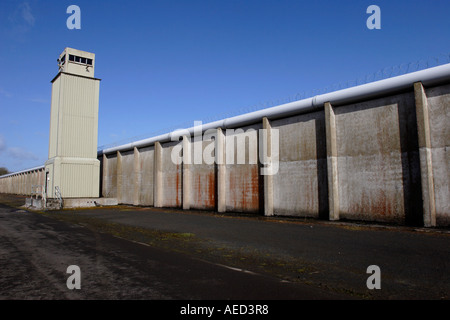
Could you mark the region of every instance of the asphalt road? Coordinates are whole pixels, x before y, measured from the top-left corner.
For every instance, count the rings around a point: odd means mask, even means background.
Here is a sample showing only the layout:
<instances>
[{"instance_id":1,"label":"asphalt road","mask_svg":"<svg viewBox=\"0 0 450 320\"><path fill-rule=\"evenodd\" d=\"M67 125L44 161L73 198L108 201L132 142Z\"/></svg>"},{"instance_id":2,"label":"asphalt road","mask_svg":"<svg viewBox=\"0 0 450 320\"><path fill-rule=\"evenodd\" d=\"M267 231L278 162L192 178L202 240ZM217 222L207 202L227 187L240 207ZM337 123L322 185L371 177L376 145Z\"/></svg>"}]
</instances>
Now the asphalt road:
<instances>
[{"instance_id":1,"label":"asphalt road","mask_svg":"<svg viewBox=\"0 0 450 320\"><path fill-rule=\"evenodd\" d=\"M112 209L81 210L71 213L79 219L89 218L120 226L128 226L138 233L143 229L164 232L171 234L191 234L202 241L193 242L181 250L191 255L200 250L200 257L227 265L273 275L291 281L304 283L343 295L349 298L378 299L450 299L450 235L449 230L349 223L340 223L298 219L268 218L246 215L221 215L203 212L125 207ZM368 290L366 283L368 277L367 268L373 264L381 269L381 290Z\"/></svg>"},{"instance_id":2,"label":"asphalt road","mask_svg":"<svg viewBox=\"0 0 450 320\"><path fill-rule=\"evenodd\" d=\"M219 215L215 213L130 207L126 206L77 210L66 210L45 214L28 212L0 205L0 299L237 299L282 299L448 299L450 295L450 234L448 229L433 229L327 222L314 220L271 218L246 215ZM70 265L79 265L82 276L82 288L78 290L67 290L66 281L69 276L65 270ZM366 283L369 275L366 268L371 265L378 265L381 271L381 289L368 290Z\"/></svg>"},{"instance_id":3,"label":"asphalt road","mask_svg":"<svg viewBox=\"0 0 450 320\"><path fill-rule=\"evenodd\" d=\"M212 263L180 253L164 250L118 238L111 235L94 231L79 225L62 222L36 213L10 208L0 204L0 299L121 299L154 299L158 300L175 299L189 300L234 299L334 299L340 296L300 284L284 282L277 278L234 269ZM79 265L81 289L68 289L66 283L71 274L66 272L69 265Z\"/></svg>"}]
</instances>

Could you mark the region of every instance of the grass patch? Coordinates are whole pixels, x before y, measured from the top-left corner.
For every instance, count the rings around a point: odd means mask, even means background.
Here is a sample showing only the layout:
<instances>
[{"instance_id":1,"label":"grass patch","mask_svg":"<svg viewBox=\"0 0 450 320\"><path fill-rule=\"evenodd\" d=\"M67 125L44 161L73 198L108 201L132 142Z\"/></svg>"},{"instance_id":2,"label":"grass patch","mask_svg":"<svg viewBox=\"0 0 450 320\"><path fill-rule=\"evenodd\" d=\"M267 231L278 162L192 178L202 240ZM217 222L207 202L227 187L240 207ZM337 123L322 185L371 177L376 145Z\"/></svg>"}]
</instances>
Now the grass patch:
<instances>
[{"instance_id":1,"label":"grass patch","mask_svg":"<svg viewBox=\"0 0 450 320\"><path fill-rule=\"evenodd\" d=\"M177 249L177 252L189 242L196 242L201 241L192 233L184 233L168 232L126 225L93 217L88 217L69 211L60 212L54 211L43 211L39 213L45 216L69 223L77 224L93 231L109 234L117 237L147 244L156 247L160 247L166 249Z\"/></svg>"}]
</instances>

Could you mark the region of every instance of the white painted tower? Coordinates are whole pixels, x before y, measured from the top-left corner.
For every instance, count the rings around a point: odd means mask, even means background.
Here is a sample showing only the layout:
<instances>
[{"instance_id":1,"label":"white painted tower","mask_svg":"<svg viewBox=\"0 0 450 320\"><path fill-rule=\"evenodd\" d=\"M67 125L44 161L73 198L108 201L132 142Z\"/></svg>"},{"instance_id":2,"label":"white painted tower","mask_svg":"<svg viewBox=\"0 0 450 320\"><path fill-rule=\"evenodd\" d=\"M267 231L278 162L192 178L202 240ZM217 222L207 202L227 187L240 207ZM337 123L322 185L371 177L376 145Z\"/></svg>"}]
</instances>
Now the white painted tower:
<instances>
[{"instance_id":1,"label":"white painted tower","mask_svg":"<svg viewBox=\"0 0 450 320\"><path fill-rule=\"evenodd\" d=\"M49 146L49 159L45 162L47 198L56 198L56 189L60 190L62 198L84 198L99 197L99 184L100 164L97 158L98 119L99 99L99 89L100 79L94 78L95 64L95 54L66 47L58 58L59 72L52 81L52 89Z\"/></svg>"}]
</instances>

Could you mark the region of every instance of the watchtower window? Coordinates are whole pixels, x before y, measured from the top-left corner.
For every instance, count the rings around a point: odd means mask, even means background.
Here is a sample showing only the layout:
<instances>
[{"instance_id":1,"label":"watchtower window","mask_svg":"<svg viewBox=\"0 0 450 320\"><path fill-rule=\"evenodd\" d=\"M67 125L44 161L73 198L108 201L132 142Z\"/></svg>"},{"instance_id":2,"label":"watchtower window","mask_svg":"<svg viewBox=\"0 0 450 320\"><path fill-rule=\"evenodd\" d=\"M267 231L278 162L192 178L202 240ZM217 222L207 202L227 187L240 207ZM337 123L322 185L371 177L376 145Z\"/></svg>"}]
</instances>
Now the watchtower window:
<instances>
[{"instance_id":1,"label":"watchtower window","mask_svg":"<svg viewBox=\"0 0 450 320\"><path fill-rule=\"evenodd\" d=\"M80 63L90 65L92 66L93 60L88 58L85 58L74 55L69 55L69 61L77 62Z\"/></svg>"}]
</instances>

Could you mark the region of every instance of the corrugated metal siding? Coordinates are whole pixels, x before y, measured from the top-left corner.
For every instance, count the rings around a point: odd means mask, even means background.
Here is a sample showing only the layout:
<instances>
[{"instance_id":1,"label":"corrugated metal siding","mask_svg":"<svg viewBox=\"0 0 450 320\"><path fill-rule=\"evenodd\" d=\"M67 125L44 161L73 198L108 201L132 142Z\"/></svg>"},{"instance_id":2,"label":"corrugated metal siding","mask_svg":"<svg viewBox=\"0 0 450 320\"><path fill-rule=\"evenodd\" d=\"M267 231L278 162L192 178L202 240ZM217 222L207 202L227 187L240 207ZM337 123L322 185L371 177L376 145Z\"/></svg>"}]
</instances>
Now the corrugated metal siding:
<instances>
[{"instance_id":1,"label":"corrugated metal siding","mask_svg":"<svg viewBox=\"0 0 450 320\"><path fill-rule=\"evenodd\" d=\"M49 159L55 157L57 154L57 150L58 124L57 126L58 120L58 112L60 103L59 98L60 94L60 90L61 78L57 78L53 83L52 88L51 106L50 123L49 146Z\"/></svg>"},{"instance_id":2,"label":"corrugated metal siding","mask_svg":"<svg viewBox=\"0 0 450 320\"><path fill-rule=\"evenodd\" d=\"M89 164L83 164L61 163L61 179L62 183L60 187L61 193L63 198L76 197L86 197L87 194L92 194L93 185L92 182L96 174L95 170L96 166Z\"/></svg>"},{"instance_id":3,"label":"corrugated metal siding","mask_svg":"<svg viewBox=\"0 0 450 320\"><path fill-rule=\"evenodd\" d=\"M60 75L61 85L64 92L61 97L60 122L59 128L58 155L68 157L91 158L96 158L98 118L99 81L65 74Z\"/></svg>"}]
</instances>

